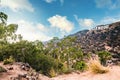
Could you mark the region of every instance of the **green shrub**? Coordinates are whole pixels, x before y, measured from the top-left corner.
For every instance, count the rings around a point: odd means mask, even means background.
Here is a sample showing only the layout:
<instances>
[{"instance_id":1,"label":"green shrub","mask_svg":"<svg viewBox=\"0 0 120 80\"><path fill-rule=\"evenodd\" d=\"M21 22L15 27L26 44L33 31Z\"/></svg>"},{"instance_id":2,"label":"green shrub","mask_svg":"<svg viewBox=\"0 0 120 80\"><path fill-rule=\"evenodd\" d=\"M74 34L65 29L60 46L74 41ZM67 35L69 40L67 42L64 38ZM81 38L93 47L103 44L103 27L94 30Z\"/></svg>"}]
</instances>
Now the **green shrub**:
<instances>
[{"instance_id":1,"label":"green shrub","mask_svg":"<svg viewBox=\"0 0 120 80\"><path fill-rule=\"evenodd\" d=\"M13 64L14 60L15 61L13 57L11 55L8 59L4 59L4 62L3 60L4 65L9 64Z\"/></svg>"},{"instance_id":2,"label":"green shrub","mask_svg":"<svg viewBox=\"0 0 120 80\"><path fill-rule=\"evenodd\" d=\"M100 51L97 53L100 59L101 64L105 66L106 65L106 61L110 59L111 59L112 56L110 52L106 51Z\"/></svg>"},{"instance_id":3,"label":"green shrub","mask_svg":"<svg viewBox=\"0 0 120 80\"><path fill-rule=\"evenodd\" d=\"M87 66L85 62L83 61L78 61L80 62L76 62L74 66L73 66L75 69L76 70L84 71L85 70Z\"/></svg>"},{"instance_id":4,"label":"green shrub","mask_svg":"<svg viewBox=\"0 0 120 80\"><path fill-rule=\"evenodd\" d=\"M0 72L6 72L7 70L0 66Z\"/></svg>"},{"instance_id":5,"label":"green shrub","mask_svg":"<svg viewBox=\"0 0 120 80\"><path fill-rule=\"evenodd\" d=\"M51 75L49 75L50 70L53 68L55 72L57 69L57 62L55 61L56 60L51 57L43 54L39 54L35 56L33 60L35 62L31 63L29 62L32 67L37 71L41 72L43 74L51 77Z\"/></svg>"},{"instance_id":6,"label":"green shrub","mask_svg":"<svg viewBox=\"0 0 120 80\"><path fill-rule=\"evenodd\" d=\"M68 69L67 64L62 64L61 68L59 68L59 74L66 73L64 74L68 74L72 72L72 70Z\"/></svg>"}]
</instances>

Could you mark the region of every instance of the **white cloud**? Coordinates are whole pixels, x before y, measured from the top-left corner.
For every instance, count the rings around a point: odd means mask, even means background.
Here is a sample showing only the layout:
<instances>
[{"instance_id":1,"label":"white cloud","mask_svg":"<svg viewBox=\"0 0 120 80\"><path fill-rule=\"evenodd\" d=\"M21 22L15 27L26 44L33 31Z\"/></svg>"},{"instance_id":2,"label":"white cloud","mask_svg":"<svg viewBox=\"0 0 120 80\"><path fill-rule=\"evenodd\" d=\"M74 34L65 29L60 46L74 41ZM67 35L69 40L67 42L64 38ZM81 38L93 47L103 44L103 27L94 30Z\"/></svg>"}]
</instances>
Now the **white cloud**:
<instances>
[{"instance_id":1,"label":"white cloud","mask_svg":"<svg viewBox=\"0 0 120 80\"><path fill-rule=\"evenodd\" d=\"M81 27L87 27L88 28L93 27L94 23L95 24L93 20L93 19L84 18L86 19L80 19L76 16L78 15L74 15L74 16L78 23Z\"/></svg>"},{"instance_id":2,"label":"white cloud","mask_svg":"<svg viewBox=\"0 0 120 80\"><path fill-rule=\"evenodd\" d=\"M27 10L33 12L34 10L33 6L32 5L29 1L30 0L1 0L1 5L2 7L6 7L9 8L15 12L19 11L20 10Z\"/></svg>"},{"instance_id":3,"label":"white cloud","mask_svg":"<svg viewBox=\"0 0 120 80\"><path fill-rule=\"evenodd\" d=\"M64 2L64 0L60 0L61 4L62 6Z\"/></svg>"},{"instance_id":4,"label":"white cloud","mask_svg":"<svg viewBox=\"0 0 120 80\"><path fill-rule=\"evenodd\" d=\"M45 0L45 2L50 3L54 2L55 1L57 0Z\"/></svg>"},{"instance_id":5,"label":"white cloud","mask_svg":"<svg viewBox=\"0 0 120 80\"><path fill-rule=\"evenodd\" d=\"M120 0L95 0L96 6L99 8L104 8L115 9L120 8Z\"/></svg>"},{"instance_id":6,"label":"white cloud","mask_svg":"<svg viewBox=\"0 0 120 80\"><path fill-rule=\"evenodd\" d=\"M67 17L65 16L56 15L54 16L49 18L48 20L50 23L52 27L54 27L58 28L62 31L64 31L68 33L73 30L74 24L68 20L67 21Z\"/></svg>"},{"instance_id":7,"label":"white cloud","mask_svg":"<svg viewBox=\"0 0 120 80\"><path fill-rule=\"evenodd\" d=\"M37 40L46 41L51 39L53 38L46 35L45 34L43 31L42 33L40 29L38 29L38 24L40 28L41 25L44 26L41 24L40 26L40 23L36 24L29 22L28 22L24 20L19 20L21 21L17 21L18 27L19 25L17 32L15 33L20 34L23 36L23 39L31 41Z\"/></svg>"},{"instance_id":8,"label":"white cloud","mask_svg":"<svg viewBox=\"0 0 120 80\"><path fill-rule=\"evenodd\" d=\"M57 1L60 1L61 5L63 5L64 1L65 0L44 0L45 2L50 3Z\"/></svg>"},{"instance_id":9,"label":"white cloud","mask_svg":"<svg viewBox=\"0 0 120 80\"><path fill-rule=\"evenodd\" d=\"M47 32L49 30L42 24L38 23L37 26L38 29L43 32Z\"/></svg>"},{"instance_id":10,"label":"white cloud","mask_svg":"<svg viewBox=\"0 0 120 80\"><path fill-rule=\"evenodd\" d=\"M119 21L120 21L120 17L119 16L115 16L111 17L109 15L108 17L104 17L100 22L100 24L108 24L113 23Z\"/></svg>"},{"instance_id":11,"label":"white cloud","mask_svg":"<svg viewBox=\"0 0 120 80\"><path fill-rule=\"evenodd\" d=\"M112 3L111 9L113 9L120 8L120 0L116 0L116 1L113 5Z\"/></svg>"},{"instance_id":12,"label":"white cloud","mask_svg":"<svg viewBox=\"0 0 120 80\"><path fill-rule=\"evenodd\" d=\"M112 1L110 0L95 0L96 6L99 8L106 7L107 5L107 7L111 5L112 3Z\"/></svg>"},{"instance_id":13,"label":"white cloud","mask_svg":"<svg viewBox=\"0 0 120 80\"><path fill-rule=\"evenodd\" d=\"M94 22L92 19L79 19L79 24L82 26L89 27L93 26Z\"/></svg>"}]
</instances>

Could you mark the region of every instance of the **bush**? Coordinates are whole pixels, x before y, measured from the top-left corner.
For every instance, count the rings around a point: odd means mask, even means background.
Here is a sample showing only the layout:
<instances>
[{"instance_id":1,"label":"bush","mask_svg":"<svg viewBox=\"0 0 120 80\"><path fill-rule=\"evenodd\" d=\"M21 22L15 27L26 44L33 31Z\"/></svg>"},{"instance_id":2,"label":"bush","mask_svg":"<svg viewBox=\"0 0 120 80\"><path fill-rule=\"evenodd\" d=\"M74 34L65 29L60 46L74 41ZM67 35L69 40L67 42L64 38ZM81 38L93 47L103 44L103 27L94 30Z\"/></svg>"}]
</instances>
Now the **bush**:
<instances>
[{"instance_id":1,"label":"bush","mask_svg":"<svg viewBox=\"0 0 120 80\"><path fill-rule=\"evenodd\" d=\"M106 61L110 59L111 59L112 56L110 52L106 51L101 51L97 53L100 59L101 64L105 66L106 65Z\"/></svg>"},{"instance_id":2,"label":"bush","mask_svg":"<svg viewBox=\"0 0 120 80\"><path fill-rule=\"evenodd\" d=\"M49 72L49 76L51 77L55 77L56 75L56 73L54 69L52 67L51 70Z\"/></svg>"},{"instance_id":3,"label":"bush","mask_svg":"<svg viewBox=\"0 0 120 80\"><path fill-rule=\"evenodd\" d=\"M96 73L104 74L102 73L107 73L109 71L108 68L101 65L99 60L90 60L90 62L88 66L90 71L93 73L98 74Z\"/></svg>"},{"instance_id":4,"label":"bush","mask_svg":"<svg viewBox=\"0 0 120 80\"><path fill-rule=\"evenodd\" d=\"M29 62L32 67L37 71L39 71L43 74L51 77L52 76L48 74L50 74L50 70L53 68L55 72L57 68L57 62L55 61L56 60L51 57L43 54L39 54L35 56L33 60L35 62L31 63Z\"/></svg>"},{"instance_id":5,"label":"bush","mask_svg":"<svg viewBox=\"0 0 120 80\"><path fill-rule=\"evenodd\" d=\"M7 70L0 66L0 72L6 72Z\"/></svg>"},{"instance_id":6,"label":"bush","mask_svg":"<svg viewBox=\"0 0 120 80\"><path fill-rule=\"evenodd\" d=\"M78 63L77 61L73 67L77 70L84 71L85 70L87 66L85 62L83 61L79 61Z\"/></svg>"},{"instance_id":7,"label":"bush","mask_svg":"<svg viewBox=\"0 0 120 80\"><path fill-rule=\"evenodd\" d=\"M13 64L14 60L15 61L11 55L8 59L6 59L3 61L4 65L9 64Z\"/></svg>"}]
</instances>

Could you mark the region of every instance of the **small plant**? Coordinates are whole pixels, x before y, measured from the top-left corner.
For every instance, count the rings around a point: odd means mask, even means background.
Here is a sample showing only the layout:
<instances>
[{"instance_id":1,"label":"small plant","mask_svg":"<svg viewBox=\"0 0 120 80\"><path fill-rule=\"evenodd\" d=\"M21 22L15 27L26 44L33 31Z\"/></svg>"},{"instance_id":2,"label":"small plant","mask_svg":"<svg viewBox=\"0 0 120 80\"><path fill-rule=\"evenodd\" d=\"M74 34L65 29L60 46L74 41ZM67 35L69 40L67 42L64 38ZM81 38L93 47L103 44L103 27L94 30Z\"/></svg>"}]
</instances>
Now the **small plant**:
<instances>
[{"instance_id":1,"label":"small plant","mask_svg":"<svg viewBox=\"0 0 120 80\"><path fill-rule=\"evenodd\" d=\"M99 60L90 60L90 62L88 66L90 71L93 73L98 74L99 73L100 74L107 73L109 71L108 68L101 65Z\"/></svg>"},{"instance_id":2,"label":"small plant","mask_svg":"<svg viewBox=\"0 0 120 80\"><path fill-rule=\"evenodd\" d=\"M84 71L85 70L87 66L84 61L78 61L80 62L76 62L76 65L75 63L74 67L76 70Z\"/></svg>"},{"instance_id":3,"label":"small plant","mask_svg":"<svg viewBox=\"0 0 120 80\"><path fill-rule=\"evenodd\" d=\"M68 69L67 64L63 64L62 68L60 72L61 73L68 74L72 72L72 70L70 69Z\"/></svg>"},{"instance_id":4,"label":"small plant","mask_svg":"<svg viewBox=\"0 0 120 80\"><path fill-rule=\"evenodd\" d=\"M6 72L7 70L0 66L0 72Z\"/></svg>"},{"instance_id":5,"label":"small plant","mask_svg":"<svg viewBox=\"0 0 120 80\"><path fill-rule=\"evenodd\" d=\"M13 64L14 60L15 61L11 55L8 59L6 59L3 61L4 65L9 64Z\"/></svg>"},{"instance_id":6,"label":"small plant","mask_svg":"<svg viewBox=\"0 0 120 80\"><path fill-rule=\"evenodd\" d=\"M52 67L51 70L49 72L49 76L51 77L55 77L56 75L55 71Z\"/></svg>"}]
</instances>

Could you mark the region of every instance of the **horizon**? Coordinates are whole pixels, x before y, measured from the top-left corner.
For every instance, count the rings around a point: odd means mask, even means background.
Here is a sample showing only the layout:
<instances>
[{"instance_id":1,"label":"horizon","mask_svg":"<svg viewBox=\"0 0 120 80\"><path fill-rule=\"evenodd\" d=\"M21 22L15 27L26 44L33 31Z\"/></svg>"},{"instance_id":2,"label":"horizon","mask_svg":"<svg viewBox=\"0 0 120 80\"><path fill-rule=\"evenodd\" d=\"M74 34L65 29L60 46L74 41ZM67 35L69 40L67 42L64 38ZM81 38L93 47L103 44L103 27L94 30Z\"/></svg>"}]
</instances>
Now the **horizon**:
<instances>
[{"instance_id":1,"label":"horizon","mask_svg":"<svg viewBox=\"0 0 120 80\"><path fill-rule=\"evenodd\" d=\"M0 0L0 11L6 13L8 16L8 24L13 23L18 24L18 29L16 33L16 34L20 34L22 35L24 40L35 41L33 40L47 41L55 37L63 38L65 36L76 33L76 32L88 29L92 29L98 25L105 24L109 24L111 23L120 21L120 10L119 12L120 7L119 2L120 4L120 0L115 0L117 1L111 0L69 0L27 0Z\"/></svg>"}]
</instances>

